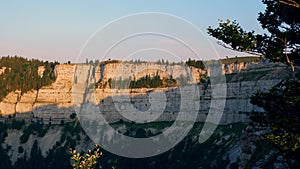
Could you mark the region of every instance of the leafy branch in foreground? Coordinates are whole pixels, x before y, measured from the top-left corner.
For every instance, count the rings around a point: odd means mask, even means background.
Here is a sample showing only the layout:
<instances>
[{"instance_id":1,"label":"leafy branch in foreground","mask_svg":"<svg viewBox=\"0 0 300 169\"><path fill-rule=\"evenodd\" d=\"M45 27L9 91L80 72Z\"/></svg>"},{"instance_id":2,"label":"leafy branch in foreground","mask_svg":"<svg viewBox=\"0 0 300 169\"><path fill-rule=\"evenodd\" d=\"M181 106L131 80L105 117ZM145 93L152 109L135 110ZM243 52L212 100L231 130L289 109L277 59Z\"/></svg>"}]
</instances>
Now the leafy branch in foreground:
<instances>
[{"instance_id":1,"label":"leafy branch in foreground","mask_svg":"<svg viewBox=\"0 0 300 169\"><path fill-rule=\"evenodd\" d=\"M300 8L300 3L295 1L296 0L278 0L278 2L288 5L298 8Z\"/></svg>"},{"instance_id":2,"label":"leafy branch in foreground","mask_svg":"<svg viewBox=\"0 0 300 169\"><path fill-rule=\"evenodd\" d=\"M74 150L70 148L71 158L73 160L72 165L73 168L76 169L90 169L94 168L97 163L99 158L102 156L102 152L101 152L99 147L96 143L93 150L88 150L88 153L82 155L75 150Z\"/></svg>"},{"instance_id":3,"label":"leafy branch in foreground","mask_svg":"<svg viewBox=\"0 0 300 169\"><path fill-rule=\"evenodd\" d=\"M251 96L251 103L258 106L263 108L266 111L263 113L253 112L251 119L256 122L270 126L271 132L264 137L276 146L285 154L295 158L299 157L300 153L300 114L299 110L300 106L300 83L292 79L288 79L281 82L277 85L272 88L269 92L263 93L257 93Z\"/></svg>"},{"instance_id":4,"label":"leafy branch in foreground","mask_svg":"<svg viewBox=\"0 0 300 169\"><path fill-rule=\"evenodd\" d=\"M253 111L251 119L259 123L270 127L271 132L264 137L274 145L285 155L294 159L298 169L300 165L299 157L300 155L300 82L299 70L294 66L300 66L300 17L295 17L300 15L300 0L261 0L266 6L265 11L260 13L257 20L260 22L262 28L269 32L264 34L257 34L253 32L246 32L236 21L225 21L220 20L217 28L208 27L208 34L219 40L221 45L232 50L260 55L274 62L281 62L291 67L293 79L286 79L277 85L268 92L264 93L260 92L251 97L251 104L264 108L265 112L259 113Z\"/></svg>"},{"instance_id":5,"label":"leafy branch in foreground","mask_svg":"<svg viewBox=\"0 0 300 169\"><path fill-rule=\"evenodd\" d=\"M263 29L267 30L269 33L261 34L257 34L253 31L247 32L235 21L226 20L225 23L223 20L219 20L219 24L217 28L209 27L207 30L209 35L219 40L219 44L227 48L237 51L263 56L275 62L281 62L290 66L292 70L293 75L296 80L300 81L295 74L295 65L300 65L300 18L294 16L300 16L300 8L298 8L299 4L299 0L265 0L261 1L266 5L266 11L259 13L258 19Z\"/></svg>"},{"instance_id":6,"label":"leafy branch in foreground","mask_svg":"<svg viewBox=\"0 0 300 169\"><path fill-rule=\"evenodd\" d=\"M219 40L218 44L226 48L237 51L242 52L244 52L252 54L260 55L261 51L260 52L257 48L256 50L257 39L257 35L254 34L254 31L250 32L247 32L241 28L241 26L235 21L230 21L229 19L225 20L227 21L219 20L219 26L216 28L209 26L207 30L209 35L214 37Z\"/></svg>"}]
</instances>

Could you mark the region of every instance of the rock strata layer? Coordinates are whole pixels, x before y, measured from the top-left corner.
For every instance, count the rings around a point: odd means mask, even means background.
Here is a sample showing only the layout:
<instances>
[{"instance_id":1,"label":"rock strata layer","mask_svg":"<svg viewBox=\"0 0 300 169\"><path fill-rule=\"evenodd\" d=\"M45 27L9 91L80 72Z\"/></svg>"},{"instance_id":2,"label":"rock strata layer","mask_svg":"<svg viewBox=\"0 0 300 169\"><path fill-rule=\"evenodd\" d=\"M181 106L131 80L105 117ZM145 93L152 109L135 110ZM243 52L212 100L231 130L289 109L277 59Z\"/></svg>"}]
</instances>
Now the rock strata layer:
<instances>
[{"instance_id":1,"label":"rock strata layer","mask_svg":"<svg viewBox=\"0 0 300 169\"><path fill-rule=\"evenodd\" d=\"M209 74L209 72L180 64L174 65L166 65L151 63L143 63L138 65L133 63L120 62L118 63L111 63L100 66L94 67L90 65L78 64L67 64L57 65L55 69L57 76L56 81L50 85L43 87L37 91L33 90L23 94L19 91L15 91L8 94L0 103L0 113L3 118L13 114L18 118L31 120L32 119L41 119L45 122L60 123L62 119L66 121L71 120L70 115L75 112L74 107L74 100L78 99L76 92L88 93L85 89L74 88L73 81L84 84L102 84L102 88L93 89L94 97L92 101L95 105L99 105L101 113L106 117L109 122L119 121L120 119L127 120L127 118L122 117L122 111L127 112L133 107L139 111L162 111L157 121L171 121L176 119L180 111L193 112L198 114L197 121L205 121L208 115L210 109L223 109L213 104L214 100L223 100L225 104L222 117L220 123L225 124L248 121L247 113L253 111L264 111L250 103L250 96L257 91L266 91L278 83L282 78L286 76L283 72L287 70L285 66L281 64L263 63L248 63L235 65L222 65L222 74L230 74L234 80L230 81L224 85L217 84L199 83L201 74ZM185 95L194 97L187 97L181 92L185 89L176 87L168 88L146 89L112 89L103 86L111 80L137 79L146 75L153 75L158 74L163 78L171 77L177 80L183 77L188 77L188 84L198 84L186 91ZM212 95L212 91L216 91L221 87L225 88L226 95ZM124 96L129 96L130 99L123 102L119 107L115 105ZM162 100L155 100L155 93L163 94ZM159 102L165 105L164 110L154 104ZM78 73L80 69L86 71L87 74L79 76ZM185 107L184 103L194 102L194 106ZM248 77L240 77L244 73ZM239 77L243 80L239 82Z\"/></svg>"}]
</instances>

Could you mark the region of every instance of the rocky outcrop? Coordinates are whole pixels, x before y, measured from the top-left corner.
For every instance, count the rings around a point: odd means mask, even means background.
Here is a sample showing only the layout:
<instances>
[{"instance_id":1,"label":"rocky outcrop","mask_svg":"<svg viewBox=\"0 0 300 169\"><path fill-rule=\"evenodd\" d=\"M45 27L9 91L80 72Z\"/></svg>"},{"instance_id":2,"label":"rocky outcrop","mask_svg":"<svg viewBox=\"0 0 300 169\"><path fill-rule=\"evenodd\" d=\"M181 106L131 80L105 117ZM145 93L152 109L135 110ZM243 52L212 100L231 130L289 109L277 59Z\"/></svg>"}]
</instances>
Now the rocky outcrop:
<instances>
[{"instance_id":1,"label":"rocky outcrop","mask_svg":"<svg viewBox=\"0 0 300 169\"><path fill-rule=\"evenodd\" d=\"M192 67L188 67L187 65L178 63L170 64L159 64L152 62L143 62L139 63L129 62L120 62L118 63L101 65L100 68L96 67L96 72L95 81L106 82L110 79L115 80L125 80L127 79L136 80L147 75L153 76L157 74L162 78L167 78L171 77L174 79L178 79L184 76L188 78L189 83L195 83L199 82L201 74L206 74L207 71Z\"/></svg>"},{"instance_id":2,"label":"rocky outcrop","mask_svg":"<svg viewBox=\"0 0 300 169\"><path fill-rule=\"evenodd\" d=\"M146 75L151 75L158 74L162 77L171 77L177 80L183 77L189 77L186 83L191 84L199 83L201 74L209 74L206 71L191 67L179 64L170 64L166 65L153 63L142 63L138 64L126 62L119 62L117 63L110 63L95 67L90 65L78 64L67 64L57 65L55 69L57 77L56 81L49 86L45 86L37 91L33 90L23 94L19 91L12 92L7 95L0 104L0 112L3 116L14 115L18 118L27 119L42 119L47 122L58 123L62 120L70 120L70 114L75 112L73 108L75 98L73 80L79 83L83 83L87 80L92 84L98 83L101 84L108 83L109 79L121 80L130 79L137 79ZM222 96L212 97L212 90L221 86L220 85L206 83L198 84L196 88L186 92L190 96L196 96L193 98L187 98L191 101L195 102L197 106L187 108L186 112L198 112L198 121L205 121L212 105L211 104L214 99L224 100L225 104L221 123L224 124L248 121L246 113L253 111L263 111L250 103L250 97L254 92L261 91L266 91L279 82L285 75L286 67L281 64L274 64L269 62L265 62L258 63L254 62L241 65L237 69L228 67L230 68L224 73L229 73L237 70L241 73L231 74L235 80L226 84L226 95ZM149 101L150 93L163 92L168 97L160 102L167 105L162 114L158 119L160 121L170 121L175 120L185 99L181 97L179 88L157 89L137 89L133 90L125 89L112 89L103 87L95 89L94 93L97 97L93 99L94 104L99 104L101 110L106 116L110 122L118 121L122 118L116 109L113 97L121 97L122 94L131 96L135 100L133 105L137 109L143 111L148 110L151 105ZM74 75L74 71L79 69L83 69L89 73L89 79L80 78ZM248 76L249 74L252 76L247 78L243 77L243 73ZM42 75L43 68L39 68L40 75ZM126 105L123 110L130 110ZM280 77L275 75L280 73Z\"/></svg>"},{"instance_id":3,"label":"rocky outcrop","mask_svg":"<svg viewBox=\"0 0 300 169\"><path fill-rule=\"evenodd\" d=\"M47 121L51 120L58 122L61 120L68 120L70 115L70 114L74 112L71 101L72 99L71 95L72 83L72 78L74 70L74 65L58 65L56 68L57 78L55 82L48 86L45 86L38 90L39 91L34 90L27 92L22 95L20 91L11 92L6 96L0 104L0 112L3 116L14 115L18 118L25 119L42 119Z\"/></svg>"},{"instance_id":4,"label":"rocky outcrop","mask_svg":"<svg viewBox=\"0 0 300 169\"><path fill-rule=\"evenodd\" d=\"M50 129L46 133L43 137L39 137L35 135L30 135L27 142L22 144L20 144L20 136L22 136L22 131L18 130L13 130L11 129L7 131L8 135L5 139L5 142L1 145L4 147L3 145L10 146L10 150L7 155L9 155L10 159L13 164L19 159L26 157L29 159L34 141L36 140L41 151L42 157L46 157L49 152L49 150L53 149L53 147L57 141L59 141L62 134L62 128L60 127L54 127ZM18 149L22 146L23 151L21 152L20 153Z\"/></svg>"}]
</instances>

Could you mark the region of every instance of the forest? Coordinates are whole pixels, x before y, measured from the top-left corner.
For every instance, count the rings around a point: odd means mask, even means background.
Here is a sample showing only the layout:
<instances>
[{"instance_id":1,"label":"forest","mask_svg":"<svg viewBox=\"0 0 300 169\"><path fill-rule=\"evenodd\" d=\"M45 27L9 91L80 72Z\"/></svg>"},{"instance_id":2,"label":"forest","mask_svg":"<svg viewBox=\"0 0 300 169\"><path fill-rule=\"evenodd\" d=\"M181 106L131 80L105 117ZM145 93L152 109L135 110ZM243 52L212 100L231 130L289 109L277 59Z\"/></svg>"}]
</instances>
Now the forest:
<instances>
[{"instance_id":1,"label":"forest","mask_svg":"<svg viewBox=\"0 0 300 169\"><path fill-rule=\"evenodd\" d=\"M161 78L157 73L155 76L151 77L150 75L146 75L146 76L139 79L135 81L131 81L129 87L130 88L151 88L168 87L172 87L176 86L176 80L171 77L169 78L165 78L161 79Z\"/></svg>"},{"instance_id":2,"label":"forest","mask_svg":"<svg viewBox=\"0 0 300 169\"><path fill-rule=\"evenodd\" d=\"M20 90L22 94L28 91L33 90L37 90L44 86L49 85L56 80L54 69L56 65L60 63L56 62L41 61L37 59L29 59L17 56L6 56L0 58L0 68L3 72L0 76L0 101L9 93L13 91ZM38 66L44 66L45 68L42 76L39 76L38 71Z\"/></svg>"}]
</instances>

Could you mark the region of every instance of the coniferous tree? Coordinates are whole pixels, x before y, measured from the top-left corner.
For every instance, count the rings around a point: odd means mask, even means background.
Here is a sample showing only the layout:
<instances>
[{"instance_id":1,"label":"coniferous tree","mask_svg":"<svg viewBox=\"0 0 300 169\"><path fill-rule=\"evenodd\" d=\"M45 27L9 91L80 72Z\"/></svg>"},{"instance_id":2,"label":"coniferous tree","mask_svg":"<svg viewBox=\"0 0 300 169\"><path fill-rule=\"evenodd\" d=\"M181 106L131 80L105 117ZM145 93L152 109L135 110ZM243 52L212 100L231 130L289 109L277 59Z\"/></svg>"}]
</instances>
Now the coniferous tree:
<instances>
[{"instance_id":1,"label":"coniferous tree","mask_svg":"<svg viewBox=\"0 0 300 169\"><path fill-rule=\"evenodd\" d=\"M287 79L280 83L268 92L264 93L256 93L252 98L252 103L265 109L265 113L255 113L251 115L254 121L270 126L272 132L265 137L286 155L290 155L299 161L300 143L300 131L299 126L300 112L299 114L300 106L300 89L299 70L295 69L295 65L300 66L300 16L300 5L300 0L263 0L262 2L267 6L264 12L259 13L258 19L263 29L267 30L269 34L257 34L253 31L247 32L235 21L220 21L218 28L208 27L208 34L220 40L219 44L227 48L234 50L263 56L275 62L281 62L290 66L293 77L293 79Z\"/></svg>"}]
</instances>

